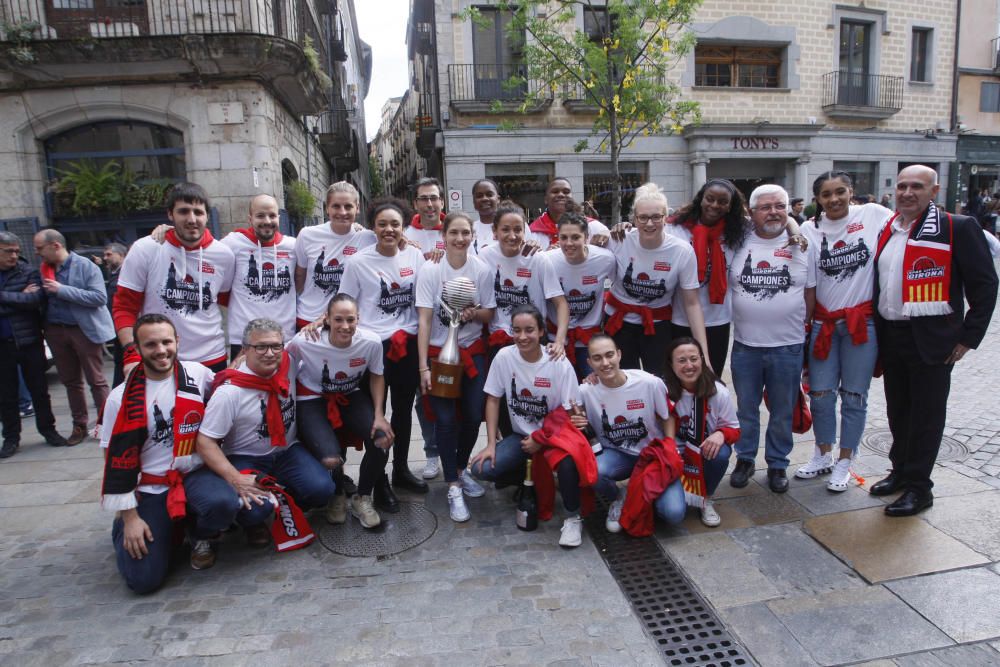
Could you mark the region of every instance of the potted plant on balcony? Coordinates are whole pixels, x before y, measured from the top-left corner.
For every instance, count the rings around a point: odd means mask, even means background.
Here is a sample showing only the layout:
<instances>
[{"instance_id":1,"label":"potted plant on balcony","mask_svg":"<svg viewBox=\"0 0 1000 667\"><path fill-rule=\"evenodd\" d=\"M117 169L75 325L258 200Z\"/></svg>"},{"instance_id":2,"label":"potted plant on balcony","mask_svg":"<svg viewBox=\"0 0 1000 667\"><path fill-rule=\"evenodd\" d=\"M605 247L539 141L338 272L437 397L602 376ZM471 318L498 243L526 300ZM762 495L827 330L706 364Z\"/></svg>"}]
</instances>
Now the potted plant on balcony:
<instances>
[{"instance_id":1,"label":"potted plant on balcony","mask_svg":"<svg viewBox=\"0 0 1000 667\"><path fill-rule=\"evenodd\" d=\"M292 180L287 185L285 192L285 209L293 220L297 229L303 227L312 215L317 201L307 184L299 180Z\"/></svg>"},{"instance_id":2,"label":"potted plant on balcony","mask_svg":"<svg viewBox=\"0 0 1000 667\"><path fill-rule=\"evenodd\" d=\"M133 213L155 210L163 205L168 190L174 184L168 179L159 179L140 181L132 171L115 161L110 161L99 166L93 161L69 162L69 168L57 170L59 176L50 184L49 189L54 198L54 207L56 216L63 216L69 213L82 217L95 216L101 214L119 219Z\"/></svg>"}]
</instances>

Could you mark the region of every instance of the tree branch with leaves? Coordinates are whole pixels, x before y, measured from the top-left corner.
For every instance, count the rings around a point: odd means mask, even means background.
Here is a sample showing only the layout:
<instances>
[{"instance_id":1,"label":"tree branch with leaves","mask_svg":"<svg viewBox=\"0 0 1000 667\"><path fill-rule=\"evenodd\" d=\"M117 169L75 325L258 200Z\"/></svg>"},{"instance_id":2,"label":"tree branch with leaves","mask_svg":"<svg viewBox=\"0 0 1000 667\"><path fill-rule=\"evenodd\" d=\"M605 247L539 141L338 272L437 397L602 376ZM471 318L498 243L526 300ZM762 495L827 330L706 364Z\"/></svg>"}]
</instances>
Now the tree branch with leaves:
<instances>
[{"instance_id":1,"label":"tree branch with leaves","mask_svg":"<svg viewBox=\"0 0 1000 667\"><path fill-rule=\"evenodd\" d=\"M526 91L519 109L523 114L554 96L581 103L596 110L590 138L598 140L594 150L609 154L615 186L612 203L612 223L621 219L622 184L620 170L621 155L638 137L670 134L681 131L684 125L701 122L698 102L683 99L680 89L668 75L692 49L696 40L689 27L700 0L499 0L496 7L511 14L506 37L522 44L520 61L507 85ZM465 11L462 17L482 26L480 12L474 7ZM578 153L591 148L591 140L580 141L573 147Z\"/></svg>"}]
</instances>

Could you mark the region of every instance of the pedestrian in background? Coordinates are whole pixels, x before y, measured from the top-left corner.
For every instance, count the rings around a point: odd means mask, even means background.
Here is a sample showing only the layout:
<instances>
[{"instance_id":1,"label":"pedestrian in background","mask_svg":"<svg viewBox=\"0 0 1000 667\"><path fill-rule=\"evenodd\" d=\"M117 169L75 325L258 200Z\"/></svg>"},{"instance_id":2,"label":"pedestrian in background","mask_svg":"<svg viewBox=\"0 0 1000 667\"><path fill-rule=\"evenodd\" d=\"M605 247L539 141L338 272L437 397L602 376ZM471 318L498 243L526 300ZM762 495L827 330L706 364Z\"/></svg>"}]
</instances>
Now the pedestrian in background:
<instances>
[{"instance_id":1,"label":"pedestrian in background","mask_svg":"<svg viewBox=\"0 0 1000 667\"><path fill-rule=\"evenodd\" d=\"M106 268L105 281L107 296L107 306L110 313L118 286L118 277L127 252L126 246L120 243L111 243L104 247L103 256L103 263ZM113 340L113 349L114 369L112 386L116 386L124 381L123 368L123 347L116 336Z\"/></svg>"},{"instance_id":2,"label":"pedestrian in background","mask_svg":"<svg viewBox=\"0 0 1000 667\"><path fill-rule=\"evenodd\" d=\"M36 427L47 443L53 446L65 446L68 442L55 431L55 421L45 379L46 364L41 331L41 310L44 298L38 273L20 255L20 242L18 237L10 232L0 231L0 415L3 436L0 458L7 458L15 454L20 444L21 423L18 404L18 371L21 370L35 409Z\"/></svg>"},{"instance_id":3,"label":"pedestrian in background","mask_svg":"<svg viewBox=\"0 0 1000 667\"><path fill-rule=\"evenodd\" d=\"M42 261L41 268L42 287L48 299L44 325L46 339L52 352L59 378L66 389L73 425L67 444L74 447L87 437L88 416L84 380L89 384L96 411L100 411L110 391L103 369L103 345L115 336L111 315L107 308L107 293L101 271L94 263L77 254L67 251L65 238L58 230L46 229L37 233L34 238L35 252Z\"/></svg>"}]
</instances>

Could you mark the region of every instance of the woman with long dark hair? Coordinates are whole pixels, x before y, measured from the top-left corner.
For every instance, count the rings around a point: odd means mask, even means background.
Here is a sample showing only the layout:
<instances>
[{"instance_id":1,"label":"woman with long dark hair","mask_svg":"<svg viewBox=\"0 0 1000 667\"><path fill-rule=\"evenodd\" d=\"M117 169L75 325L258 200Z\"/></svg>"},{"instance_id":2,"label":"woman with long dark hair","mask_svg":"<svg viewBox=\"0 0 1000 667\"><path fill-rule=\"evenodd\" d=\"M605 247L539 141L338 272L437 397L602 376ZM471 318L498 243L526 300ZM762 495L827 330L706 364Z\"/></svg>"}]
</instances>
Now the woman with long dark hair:
<instances>
[{"instance_id":1,"label":"woman with long dark hair","mask_svg":"<svg viewBox=\"0 0 1000 667\"><path fill-rule=\"evenodd\" d=\"M701 508L701 520L708 527L718 526L721 520L712 502L711 498L725 474L732 452L732 446L739 438L739 425L730 392L706 364L703 351L699 343L690 337L679 337L672 340L668 350L668 363L665 379L669 397L674 405L674 413L677 420L677 446L697 448L701 454L705 487L704 503ZM675 497L670 506L683 517L679 499Z\"/></svg>"},{"instance_id":2,"label":"woman with long dark hair","mask_svg":"<svg viewBox=\"0 0 1000 667\"><path fill-rule=\"evenodd\" d=\"M816 446L813 458L794 473L797 478L810 479L822 474L832 473L826 487L833 493L846 491L851 475L851 462L857 451L866 421L868 392L878 354L873 318L874 257L880 231L891 213L879 204L851 205L853 190L851 178L845 171L823 173L812 183L817 213L802 229L810 241L816 262L816 303L810 341L809 370L811 405ZM831 450L837 442L836 405L839 392L841 420L838 460L834 461Z\"/></svg>"},{"instance_id":3,"label":"woman with long dark hair","mask_svg":"<svg viewBox=\"0 0 1000 667\"><path fill-rule=\"evenodd\" d=\"M722 374L728 352L732 311L727 282L728 265L732 256L731 249L741 246L748 230L743 196L733 183L724 179L710 179L700 188L691 202L682 208L668 220L668 231L692 244L697 260L698 279L700 283L698 293L704 317L709 360L716 373ZM673 337L691 337L692 333L683 300L679 294L674 297L671 325Z\"/></svg>"},{"instance_id":4,"label":"woman with long dark hair","mask_svg":"<svg viewBox=\"0 0 1000 667\"><path fill-rule=\"evenodd\" d=\"M486 370L486 348L482 336L482 325L491 321L496 304L492 285L493 277L485 264L476 257L468 254L473 242L472 220L469 215L459 210L447 214L443 223L445 254L439 264L426 263L417 279L416 304L419 319L417 344L421 390L426 396L431 388L430 360L438 355L447 338L450 318L441 301L443 288L451 279L462 278L470 280L476 288L475 304L461 310L458 340L464 367L461 398L453 399L429 396L430 405L435 417L435 436L445 479L449 485L448 496L450 517L458 523L471 518L462 493L474 497L483 496L484 490L465 470L477 437L483 413L483 388Z\"/></svg>"}]
</instances>

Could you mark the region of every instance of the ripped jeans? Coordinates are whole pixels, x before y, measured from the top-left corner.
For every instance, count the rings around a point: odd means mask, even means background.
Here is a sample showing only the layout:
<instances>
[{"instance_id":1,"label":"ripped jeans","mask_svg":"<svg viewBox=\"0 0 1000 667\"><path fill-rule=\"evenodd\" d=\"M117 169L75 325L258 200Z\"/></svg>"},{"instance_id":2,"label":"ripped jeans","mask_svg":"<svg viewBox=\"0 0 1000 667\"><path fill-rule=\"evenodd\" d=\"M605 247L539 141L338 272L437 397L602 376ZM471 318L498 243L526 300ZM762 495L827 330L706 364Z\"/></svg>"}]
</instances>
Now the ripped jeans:
<instances>
[{"instance_id":1,"label":"ripped jeans","mask_svg":"<svg viewBox=\"0 0 1000 667\"><path fill-rule=\"evenodd\" d=\"M813 353L815 340L820 328L819 323L814 323L810 341L809 380L814 435L817 445L837 445L836 404L839 393L841 418L839 446L841 450L856 451L864 431L867 411L867 398L878 351L873 322L870 318L867 323L868 342L858 345L854 344L843 320L836 323L828 359L817 359Z\"/></svg>"}]
</instances>

